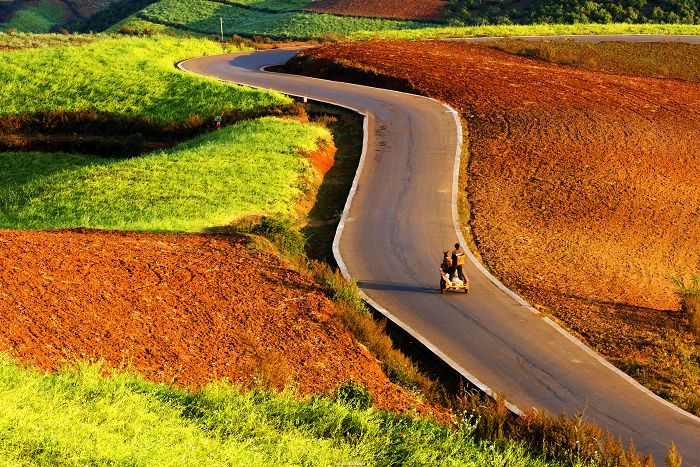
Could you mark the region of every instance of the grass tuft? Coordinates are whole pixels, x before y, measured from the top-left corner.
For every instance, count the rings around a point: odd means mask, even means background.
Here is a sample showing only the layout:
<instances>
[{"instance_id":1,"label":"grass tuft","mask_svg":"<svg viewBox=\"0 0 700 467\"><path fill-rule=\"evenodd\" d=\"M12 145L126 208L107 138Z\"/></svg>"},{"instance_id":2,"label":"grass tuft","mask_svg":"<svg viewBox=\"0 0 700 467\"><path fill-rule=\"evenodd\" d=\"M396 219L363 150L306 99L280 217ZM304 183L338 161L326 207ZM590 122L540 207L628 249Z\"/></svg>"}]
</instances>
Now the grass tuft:
<instances>
[{"instance_id":1,"label":"grass tuft","mask_svg":"<svg viewBox=\"0 0 700 467\"><path fill-rule=\"evenodd\" d=\"M675 287L675 293L680 301L681 307L681 311L685 313L688 317L690 329L697 337L700 337L700 275L692 275L687 285L683 277L675 277L670 279Z\"/></svg>"}]
</instances>

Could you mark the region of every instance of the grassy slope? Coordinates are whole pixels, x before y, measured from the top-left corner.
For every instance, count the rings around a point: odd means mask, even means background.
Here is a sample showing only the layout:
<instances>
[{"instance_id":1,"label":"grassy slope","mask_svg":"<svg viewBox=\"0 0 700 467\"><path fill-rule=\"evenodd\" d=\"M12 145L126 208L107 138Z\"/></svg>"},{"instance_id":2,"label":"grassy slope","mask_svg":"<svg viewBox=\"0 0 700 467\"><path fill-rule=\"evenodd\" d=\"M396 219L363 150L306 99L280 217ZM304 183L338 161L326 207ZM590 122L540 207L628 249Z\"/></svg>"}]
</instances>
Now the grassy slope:
<instances>
[{"instance_id":1,"label":"grassy slope","mask_svg":"<svg viewBox=\"0 0 700 467\"><path fill-rule=\"evenodd\" d=\"M64 15L64 11L56 5L45 1L35 5L30 5L20 9L15 14L8 23L0 23L0 30L5 29L15 29L19 31L42 33L49 32L53 26L61 23Z\"/></svg>"},{"instance_id":2,"label":"grassy slope","mask_svg":"<svg viewBox=\"0 0 700 467\"><path fill-rule=\"evenodd\" d=\"M0 456L9 465L84 465L115 463L133 465L339 465L344 462L361 462L365 465L441 465L532 466L550 465L528 454L524 448L509 444L477 443L467 423L458 432L421 419L400 417L373 410L356 410L347 405L324 399L296 400L289 394L274 395L255 391L243 394L224 383L212 385L197 393L190 393L151 383L129 376L99 377L100 368L81 366L76 370L49 375L21 369L5 357L0 358Z\"/></svg>"},{"instance_id":3,"label":"grassy slope","mask_svg":"<svg viewBox=\"0 0 700 467\"><path fill-rule=\"evenodd\" d=\"M220 45L211 41L183 40L163 36L152 38L132 38L106 39L81 47L13 51L0 54L0 115L21 114L53 110L93 110L127 116L148 117L158 122L183 121L191 114L206 117L229 110L254 111L269 109L290 103L289 99L280 94L221 83L215 80L179 72L172 64L186 58L225 52Z\"/></svg>"},{"instance_id":4,"label":"grassy slope","mask_svg":"<svg viewBox=\"0 0 700 467\"><path fill-rule=\"evenodd\" d=\"M279 37L298 38L322 37L328 35L344 35L359 31L371 31L405 29L415 29L428 26L419 22L366 18L344 17L340 16L293 11L264 12L208 0L162 0L141 11L138 16L153 23L175 24L196 32L207 34L218 34L220 30L219 17L223 18L225 35L237 34L250 35L266 35ZM269 4L264 1L246 1L247 6L280 10L279 2ZM131 25L130 21L121 24Z\"/></svg>"},{"instance_id":5,"label":"grassy slope","mask_svg":"<svg viewBox=\"0 0 700 467\"><path fill-rule=\"evenodd\" d=\"M207 227L225 225L234 219L255 214L294 216L294 202L308 187L303 180L311 180L310 163L298 153L299 148L306 151L315 150L318 139L330 139L328 132L321 127L273 118L264 119L242 122L214 133L207 134L173 149L130 159L113 161L94 156L36 153L0 153L0 227L15 229L49 229L79 227L110 229L172 231L198 231Z\"/></svg>"}]
</instances>

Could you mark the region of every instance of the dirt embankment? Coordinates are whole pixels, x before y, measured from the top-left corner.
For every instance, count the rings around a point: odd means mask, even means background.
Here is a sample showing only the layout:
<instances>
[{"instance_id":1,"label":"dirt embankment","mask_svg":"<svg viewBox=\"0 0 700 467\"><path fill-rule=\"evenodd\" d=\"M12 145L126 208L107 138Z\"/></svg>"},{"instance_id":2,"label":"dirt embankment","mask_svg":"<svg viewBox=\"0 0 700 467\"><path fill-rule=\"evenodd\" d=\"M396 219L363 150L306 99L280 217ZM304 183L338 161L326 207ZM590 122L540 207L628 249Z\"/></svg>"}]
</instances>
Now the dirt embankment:
<instances>
[{"instance_id":1,"label":"dirt embankment","mask_svg":"<svg viewBox=\"0 0 700 467\"><path fill-rule=\"evenodd\" d=\"M467 124L470 157L467 189L472 211L471 227L483 258L500 279L561 319L600 351L663 395L682 400L700 386L694 340L688 331L668 277L696 273L700 267L700 103L700 84L677 81L613 75L550 64L464 43L396 41L329 45L304 52L297 65L313 75L342 80L349 67L355 81L394 83L393 87L408 89L448 102L459 110Z\"/></svg>"},{"instance_id":2,"label":"dirt embankment","mask_svg":"<svg viewBox=\"0 0 700 467\"><path fill-rule=\"evenodd\" d=\"M376 361L337 319L335 307L309 279L293 271L275 255L247 246L243 238L222 236L142 234L93 231L21 232L0 230L0 350L47 370L54 370L64 362L104 359L110 368L130 364L147 378L197 388L214 379L226 378L245 387L263 383L276 387L295 384L301 394L330 393L349 379L365 384L381 408L404 411L414 407L425 414L432 409L421 404L413 395L389 382Z\"/></svg>"},{"instance_id":3,"label":"dirt embankment","mask_svg":"<svg viewBox=\"0 0 700 467\"><path fill-rule=\"evenodd\" d=\"M399 1L393 0L389 1L357 0L315 0L305 9L312 11L333 14L367 17L388 18L413 20L436 21L442 20L447 3L445 0L419 0Z\"/></svg>"}]
</instances>

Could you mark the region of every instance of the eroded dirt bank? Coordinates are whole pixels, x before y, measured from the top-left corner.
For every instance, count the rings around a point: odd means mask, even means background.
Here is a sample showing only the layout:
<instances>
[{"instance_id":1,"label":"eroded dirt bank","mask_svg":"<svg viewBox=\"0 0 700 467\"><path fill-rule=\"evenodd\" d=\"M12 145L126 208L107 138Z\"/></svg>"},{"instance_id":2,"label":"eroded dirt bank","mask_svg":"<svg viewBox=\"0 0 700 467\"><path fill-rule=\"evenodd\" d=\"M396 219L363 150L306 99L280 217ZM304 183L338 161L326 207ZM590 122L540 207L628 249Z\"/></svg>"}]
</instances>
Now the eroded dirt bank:
<instances>
[{"instance_id":1,"label":"eroded dirt bank","mask_svg":"<svg viewBox=\"0 0 700 467\"><path fill-rule=\"evenodd\" d=\"M287 384L296 385L301 394L330 393L349 379L365 384L381 408L404 411L414 407L421 413L431 412L409 392L391 383L365 348L357 342L337 318L335 307L309 279L289 269L277 256L246 245L244 238L209 235L172 235L87 231L30 232L0 230L0 350L47 370L57 369L63 362L105 360L110 368L129 364L148 378L197 389L213 379L226 378L247 388L260 383L280 388Z\"/></svg>"},{"instance_id":2,"label":"eroded dirt bank","mask_svg":"<svg viewBox=\"0 0 700 467\"><path fill-rule=\"evenodd\" d=\"M524 293L530 301L558 317L596 349L661 394L678 401L689 410L700 413L697 342L688 331L669 277L699 272L700 257L700 85L688 82L604 74L518 57L481 46L449 42L397 41L329 45L304 52L292 70L315 76L383 84L404 90L409 89L449 103L459 110L468 130L469 156L467 192L472 211L471 228L485 263L509 286Z\"/></svg>"}]
</instances>

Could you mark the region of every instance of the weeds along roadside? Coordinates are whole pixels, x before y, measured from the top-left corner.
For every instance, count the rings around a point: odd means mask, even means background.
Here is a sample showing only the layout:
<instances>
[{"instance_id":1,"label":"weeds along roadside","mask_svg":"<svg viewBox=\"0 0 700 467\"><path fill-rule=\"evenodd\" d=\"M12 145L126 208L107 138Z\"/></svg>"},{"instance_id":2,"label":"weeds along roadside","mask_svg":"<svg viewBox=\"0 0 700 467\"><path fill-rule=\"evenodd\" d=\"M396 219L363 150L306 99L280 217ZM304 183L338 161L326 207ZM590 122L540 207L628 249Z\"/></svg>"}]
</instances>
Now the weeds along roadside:
<instances>
[{"instance_id":1,"label":"weeds along roadside","mask_svg":"<svg viewBox=\"0 0 700 467\"><path fill-rule=\"evenodd\" d=\"M467 383L445 369L438 370L438 379L434 379L435 369L427 366L444 364L429 356L427 351L414 351L415 343L388 327L386 320L376 317L362 299L355 283L347 280L331 266L330 247L337 220L331 223L330 231L319 233L331 238L320 242L328 251L323 255L323 247L314 249L313 255L307 255L308 241L298 223L278 218L264 218L243 230L250 236L253 247L276 251L287 260L294 269L314 279L328 296L335 302L339 318L378 361L391 381L410 390L425 400L448 407L454 415L454 429L460 429L464 425L469 425L478 439L499 442L520 442L541 453L548 459L567 465L653 466L651 456L638 454L633 442L625 443L586 419L584 413L572 417L561 415L554 417L542 411L531 410L519 417L512 414L501 396L494 400L464 387ZM311 121L327 123L338 142L340 129L353 133L353 125L347 123L348 116L329 116L312 107L309 112ZM361 134L337 145L336 163L351 159L356 167L362 141ZM328 175L348 178L345 184L339 182L332 191L345 193L336 209L341 210L355 171L345 168L344 173ZM334 211L330 205L318 210L318 198L309 223L327 220L328 213ZM349 384L339 389L339 398L344 392L362 396L364 391ZM460 209L465 209L466 198L460 198ZM320 110L328 112L328 107L320 106ZM461 164L469 163L465 156ZM325 180L325 184L338 182Z\"/></svg>"}]
</instances>

